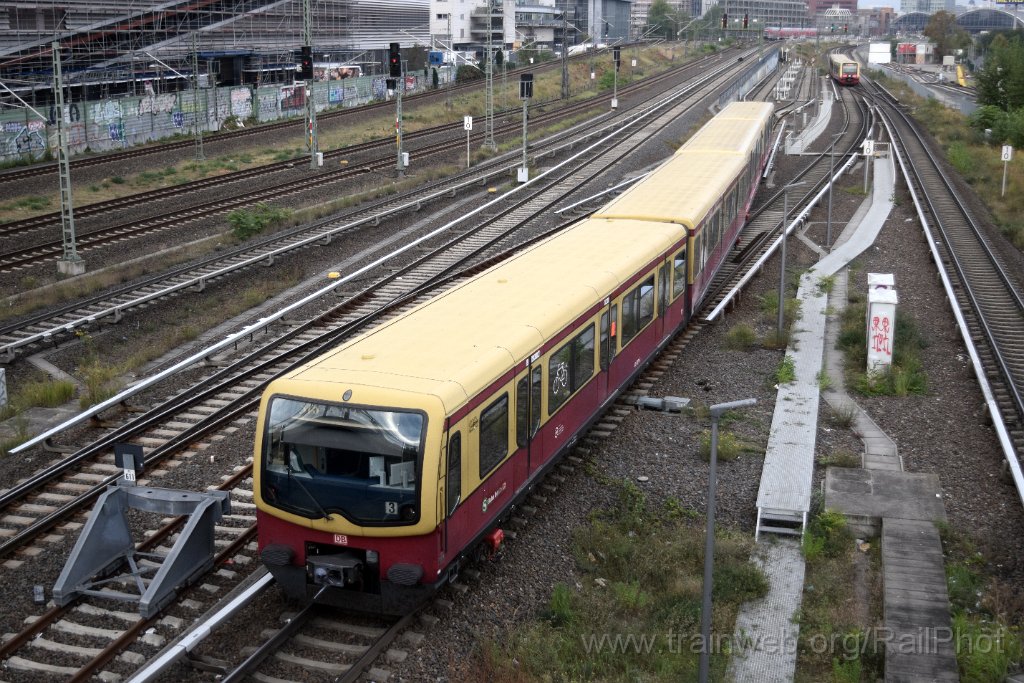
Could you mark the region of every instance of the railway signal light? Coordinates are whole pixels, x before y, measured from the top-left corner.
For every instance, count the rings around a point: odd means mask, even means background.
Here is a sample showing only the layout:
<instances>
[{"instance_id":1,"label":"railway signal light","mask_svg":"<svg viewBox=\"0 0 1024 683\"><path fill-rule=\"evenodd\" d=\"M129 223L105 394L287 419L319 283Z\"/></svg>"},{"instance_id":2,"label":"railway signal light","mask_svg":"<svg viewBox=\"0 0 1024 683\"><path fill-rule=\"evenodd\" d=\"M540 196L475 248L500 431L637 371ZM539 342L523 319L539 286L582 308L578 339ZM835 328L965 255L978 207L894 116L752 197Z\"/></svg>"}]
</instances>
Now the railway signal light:
<instances>
[{"instance_id":1,"label":"railway signal light","mask_svg":"<svg viewBox=\"0 0 1024 683\"><path fill-rule=\"evenodd\" d=\"M726 29L727 27L728 21L728 17L727 13L723 13L722 18L722 29Z\"/></svg>"},{"instance_id":2,"label":"railway signal light","mask_svg":"<svg viewBox=\"0 0 1024 683\"><path fill-rule=\"evenodd\" d=\"M846 33L848 32L848 24L844 24L843 27L843 32Z\"/></svg>"},{"instance_id":3,"label":"railway signal light","mask_svg":"<svg viewBox=\"0 0 1024 683\"><path fill-rule=\"evenodd\" d=\"M402 76L401 63L401 56L399 43L390 43L388 60L389 66L389 76L396 78Z\"/></svg>"},{"instance_id":4,"label":"railway signal light","mask_svg":"<svg viewBox=\"0 0 1024 683\"><path fill-rule=\"evenodd\" d=\"M621 61L620 48L618 45L613 48L613 58L615 70L618 73Z\"/></svg>"},{"instance_id":5,"label":"railway signal light","mask_svg":"<svg viewBox=\"0 0 1024 683\"><path fill-rule=\"evenodd\" d=\"M749 14L745 13L743 17L743 20L742 25L743 29L748 29Z\"/></svg>"},{"instance_id":6,"label":"railway signal light","mask_svg":"<svg viewBox=\"0 0 1024 683\"><path fill-rule=\"evenodd\" d=\"M300 63L298 78L301 80L311 80L313 77L313 69L312 46L302 46L301 50Z\"/></svg>"}]
</instances>

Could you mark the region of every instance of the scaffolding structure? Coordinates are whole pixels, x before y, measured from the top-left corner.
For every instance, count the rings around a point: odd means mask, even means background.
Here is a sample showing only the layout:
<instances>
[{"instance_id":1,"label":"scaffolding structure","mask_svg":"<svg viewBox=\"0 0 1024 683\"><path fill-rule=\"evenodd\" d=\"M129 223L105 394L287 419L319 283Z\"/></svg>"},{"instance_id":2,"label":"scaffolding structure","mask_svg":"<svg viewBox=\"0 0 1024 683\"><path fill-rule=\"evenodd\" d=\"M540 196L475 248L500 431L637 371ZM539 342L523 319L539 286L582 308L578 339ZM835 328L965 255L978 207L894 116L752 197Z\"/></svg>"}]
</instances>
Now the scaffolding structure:
<instances>
[{"instance_id":1,"label":"scaffolding structure","mask_svg":"<svg viewBox=\"0 0 1024 683\"><path fill-rule=\"evenodd\" d=\"M184 0L158 4L127 0L52 0L0 4L0 82L33 102L48 102L53 76L51 42L59 42L64 75L69 88L89 88L91 98L187 88L192 74L192 32L198 36L200 78L208 82L246 83L281 82L295 69L299 47L303 44L303 0ZM313 44L317 60L365 65L364 72L373 72L388 42L429 45L430 0L310 0Z\"/></svg>"}]
</instances>

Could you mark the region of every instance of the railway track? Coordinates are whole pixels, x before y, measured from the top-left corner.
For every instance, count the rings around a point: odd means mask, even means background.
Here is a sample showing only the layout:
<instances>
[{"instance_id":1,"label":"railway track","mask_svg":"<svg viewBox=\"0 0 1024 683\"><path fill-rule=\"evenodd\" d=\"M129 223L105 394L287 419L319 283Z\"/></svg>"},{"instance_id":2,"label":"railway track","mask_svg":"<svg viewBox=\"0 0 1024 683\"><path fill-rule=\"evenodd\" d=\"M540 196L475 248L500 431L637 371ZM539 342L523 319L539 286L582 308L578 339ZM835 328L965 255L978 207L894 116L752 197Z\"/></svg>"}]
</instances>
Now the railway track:
<instances>
[{"instance_id":1,"label":"railway track","mask_svg":"<svg viewBox=\"0 0 1024 683\"><path fill-rule=\"evenodd\" d=\"M991 417L1003 424L1011 442L1010 451L1005 453L1009 467L1019 472L1021 455L1024 449L1024 302L1020 284L990 245L981 228L981 223L961 199L961 194L948 178L943 165L926 141L927 137L891 96L878 88L881 113L893 138L894 147L932 228L933 247L942 267L953 282L957 304L984 369L984 373L998 406L999 414ZM1018 479L1018 492L1024 500L1024 492Z\"/></svg>"},{"instance_id":2,"label":"railway track","mask_svg":"<svg viewBox=\"0 0 1024 683\"><path fill-rule=\"evenodd\" d=\"M75 212L76 219L102 216L106 214L167 199L253 180L262 176L308 166L308 158L303 157L280 161L226 174L76 207ZM386 137L323 152L325 161L351 158L368 153L374 155L373 159L344 168L322 171L315 177L300 179L314 186L325 181L319 176L329 176L328 183L376 170L387 169L394 165L394 138ZM462 126L453 122L406 133L402 137L408 142L444 136L441 140L427 143L423 148L406 148L417 156L444 150L464 139ZM0 225L0 238L17 238L19 242L30 234L44 230L59 231L61 224L61 212L52 212ZM579 101L552 111L545 111L551 103L538 102L534 104L533 125L542 125L594 109L603 103L603 98ZM690 63L624 87L623 94L643 90L677 78L698 69ZM519 111L514 111L516 120L498 126L494 132L499 135L520 132ZM189 210L160 217L166 221L194 219ZM479 143L483 140L484 132L471 133L471 142ZM253 193L247 201L260 201L259 195ZM109 230L124 232L123 225ZM0 242L0 254L6 255L2 242ZM80 238L84 241L88 234L83 232ZM0 273L5 263L0 258ZM206 206L214 206L218 202L208 202ZM225 211L235 207L234 202Z\"/></svg>"},{"instance_id":3,"label":"railway track","mask_svg":"<svg viewBox=\"0 0 1024 683\"><path fill-rule=\"evenodd\" d=\"M191 289L201 290L210 282L258 265L271 265L276 259L296 250L327 243L339 234L371 224L375 225L386 218L471 189L476 184L498 178L515 164L510 154L412 192L382 200L337 219L330 219L277 234L273 237L201 260L188 266L179 268L46 312L29 316L0 326L0 362L14 362L15 357L75 338L76 333L103 320L115 322L127 311L137 306L148 305L159 298L178 295ZM601 135L612 123L597 127L589 123L565 131L532 145L534 159L555 155L589 138ZM633 115L625 112L618 117L622 120ZM223 207L223 202L217 202L215 207Z\"/></svg>"},{"instance_id":4,"label":"railway track","mask_svg":"<svg viewBox=\"0 0 1024 683\"><path fill-rule=\"evenodd\" d=\"M156 154L165 155L169 152L194 149L195 141L190 139L172 141L121 151L116 151L75 159L70 162L71 169L76 170L106 164L111 164ZM299 117L280 121L268 122L252 128L245 128L228 132L220 132L205 138L207 144L233 141L294 127L298 135L304 128L304 119ZM394 103L389 101L379 101L357 107L317 112L318 126L328 122L342 122L348 117L370 111L381 110L388 111L394 109ZM0 171L0 183L10 182L57 173L57 162L47 162L24 167L16 167ZM480 87L479 80L455 85L445 90L425 92L402 97L405 103L434 99L472 91ZM527 72L537 73L561 68L560 63L548 63L543 65L531 66L508 70L507 74L512 76ZM570 62L590 59L590 54L577 57L570 57ZM304 159L295 159L296 164Z\"/></svg>"},{"instance_id":5,"label":"railway track","mask_svg":"<svg viewBox=\"0 0 1024 683\"><path fill-rule=\"evenodd\" d=\"M490 207L497 213L478 226L423 255L325 313L291 329L197 383L182 394L66 458L57 465L2 494L0 505L4 511L0 556L30 562L29 545L61 523L72 525L57 531L68 532L89 498L81 493L88 484L72 480L89 468L99 467L86 478L97 491L117 478L109 459L112 443L131 441L144 446L147 467L151 472L167 466L168 459L202 451L202 445L225 436L224 429L237 429L248 418L264 386L275 375L407 306L464 276L486 267L523 243L516 235L521 225L547 215L565 195L597 177L682 112L704 101L715 79L708 76L701 92L671 96L640 118L581 153L515 192L516 201L505 200ZM4 654L22 664L27 660L19 647ZM45 507L36 502L48 498L65 502ZM22 638L26 648L39 639L30 635ZM125 636L119 647L136 647L127 643L134 636ZM132 627L132 634L145 633L147 629ZM240 481L247 481L248 471L238 474ZM59 488L79 493L57 493ZM531 238L541 239L549 230ZM243 499L252 492L236 494Z\"/></svg>"}]
</instances>

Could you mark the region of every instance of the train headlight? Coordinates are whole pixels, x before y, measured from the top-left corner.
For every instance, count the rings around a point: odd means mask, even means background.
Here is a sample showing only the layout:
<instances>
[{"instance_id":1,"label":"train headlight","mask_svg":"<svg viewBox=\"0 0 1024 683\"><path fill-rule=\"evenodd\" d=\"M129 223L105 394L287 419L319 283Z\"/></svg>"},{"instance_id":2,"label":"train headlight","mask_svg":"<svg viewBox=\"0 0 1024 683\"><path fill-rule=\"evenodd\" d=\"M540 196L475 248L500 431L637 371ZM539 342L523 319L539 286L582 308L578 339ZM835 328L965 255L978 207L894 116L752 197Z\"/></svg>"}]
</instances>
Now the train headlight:
<instances>
[{"instance_id":1,"label":"train headlight","mask_svg":"<svg viewBox=\"0 0 1024 683\"><path fill-rule=\"evenodd\" d=\"M379 561L379 556L377 552L372 550L366 550L366 560L367 564L377 564Z\"/></svg>"}]
</instances>

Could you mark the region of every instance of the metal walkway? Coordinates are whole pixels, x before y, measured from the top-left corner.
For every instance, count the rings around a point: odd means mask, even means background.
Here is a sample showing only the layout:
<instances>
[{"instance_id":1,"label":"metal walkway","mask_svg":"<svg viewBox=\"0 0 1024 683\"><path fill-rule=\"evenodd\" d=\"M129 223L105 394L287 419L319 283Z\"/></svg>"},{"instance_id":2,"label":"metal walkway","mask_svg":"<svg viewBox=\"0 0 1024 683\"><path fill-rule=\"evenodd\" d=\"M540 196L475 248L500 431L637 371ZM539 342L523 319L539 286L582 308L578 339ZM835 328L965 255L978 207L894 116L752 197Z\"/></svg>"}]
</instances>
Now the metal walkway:
<instances>
[{"instance_id":1,"label":"metal walkway","mask_svg":"<svg viewBox=\"0 0 1024 683\"><path fill-rule=\"evenodd\" d=\"M874 242L891 209L895 169L892 160L887 153L873 159L874 182L870 202L858 220L852 220L832 251L801 277L797 298L801 301L801 319L794 332L787 356L793 360L797 380L780 386L768 442L757 501L756 538L763 531L776 533L802 535L810 504L819 399L819 374L822 370L828 296L819 286L821 279L835 274Z\"/></svg>"}]
</instances>

